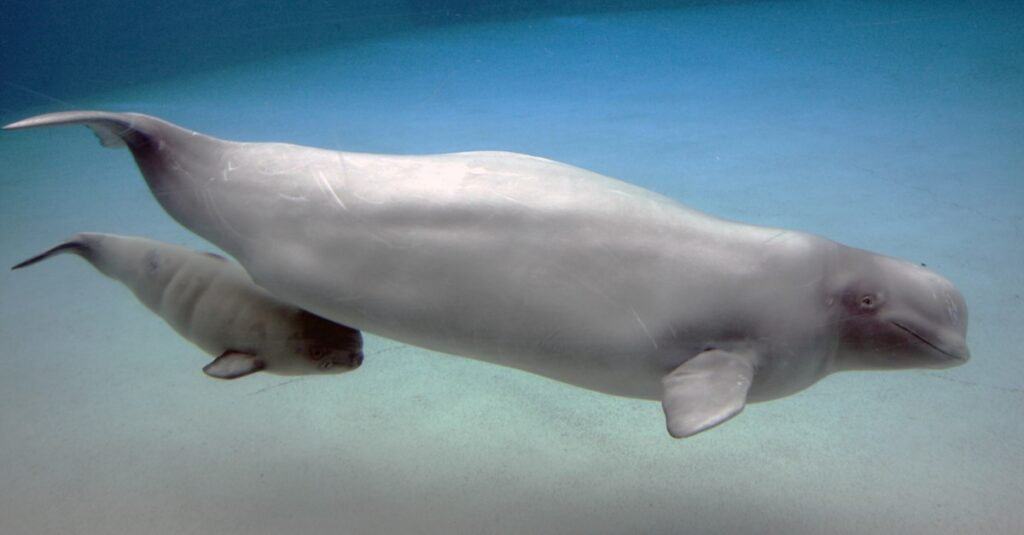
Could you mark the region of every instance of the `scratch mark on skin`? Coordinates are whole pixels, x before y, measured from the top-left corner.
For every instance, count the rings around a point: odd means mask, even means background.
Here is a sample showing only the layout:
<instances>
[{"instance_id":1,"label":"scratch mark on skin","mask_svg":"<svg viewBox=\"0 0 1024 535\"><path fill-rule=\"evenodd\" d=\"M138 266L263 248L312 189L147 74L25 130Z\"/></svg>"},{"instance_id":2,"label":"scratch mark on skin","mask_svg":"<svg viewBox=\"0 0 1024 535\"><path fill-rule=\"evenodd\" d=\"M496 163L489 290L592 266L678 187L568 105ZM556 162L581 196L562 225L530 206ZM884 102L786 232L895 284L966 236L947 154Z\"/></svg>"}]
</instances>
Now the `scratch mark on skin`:
<instances>
[{"instance_id":1,"label":"scratch mark on skin","mask_svg":"<svg viewBox=\"0 0 1024 535\"><path fill-rule=\"evenodd\" d=\"M234 164L231 160L227 160L227 167L221 171L221 180L226 181L232 180L229 177L229 173L230 173L239 168L239 167L234 165Z\"/></svg>"},{"instance_id":2,"label":"scratch mark on skin","mask_svg":"<svg viewBox=\"0 0 1024 535\"><path fill-rule=\"evenodd\" d=\"M669 328L672 335L673 339L678 339L678 334L676 329L673 325L669 324Z\"/></svg>"},{"instance_id":3,"label":"scratch mark on skin","mask_svg":"<svg viewBox=\"0 0 1024 535\"><path fill-rule=\"evenodd\" d=\"M526 204L521 201L510 196L502 193L499 193L498 195L511 202L515 204L523 206L527 206Z\"/></svg>"},{"instance_id":4,"label":"scratch mark on skin","mask_svg":"<svg viewBox=\"0 0 1024 535\"><path fill-rule=\"evenodd\" d=\"M266 176L287 175L293 174L306 168L309 163L302 161L292 163L287 167L275 167L275 164L282 165L288 162L275 162L271 156L269 156L266 150L259 150L254 146L249 146L249 154L256 157L256 161L254 166L256 173ZM278 144L271 144L276 147Z\"/></svg>"},{"instance_id":5,"label":"scratch mark on skin","mask_svg":"<svg viewBox=\"0 0 1024 535\"><path fill-rule=\"evenodd\" d=\"M352 195L365 203L369 204L378 205L382 205L386 204L387 200L375 200L366 198L360 195L355 191L350 192Z\"/></svg>"},{"instance_id":6,"label":"scratch mark on skin","mask_svg":"<svg viewBox=\"0 0 1024 535\"><path fill-rule=\"evenodd\" d=\"M249 238L241 233L228 222L221 213L218 205L212 193L206 189L201 190L202 196L209 212L213 215L220 221L223 226L241 240L246 243L250 242Z\"/></svg>"},{"instance_id":7,"label":"scratch mark on skin","mask_svg":"<svg viewBox=\"0 0 1024 535\"><path fill-rule=\"evenodd\" d=\"M763 242L763 244L766 244L788 233L788 231L781 231L770 237Z\"/></svg>"},{"instance_id":8,"label":"scratch mark on skin","mask_svg":"<svg viewBox=\"0 0 1024 535\"><path fill-rule=\"evenodd\" d=\"M323 189L332 196L337 205L341 207L343 210L348 211L348 208L340 198L335 190L321 170L317 170L317 176Z\"/></svg>"},{"instance_id":9,"label":"scratch mark on skin","mask_svg":"<svg viewBox=\"0 0 1024 535\"><path fill-rule=\"evenodd\" d=\"M357 221L365 227L371 238L389 247L396 247L395 243L385 238L377 231L373 225L368 225L357 212L349 212L351 216ZM344 158L341 152L336 152L334 156L339 172L337 176L340 181L344 189L348 184L348 167ZM318 170L318 175L321 179L321 183L326 185L339 204L348 212L347 206L340 199L337 195L334 190L320 170ZM346 188L349 193L358 200L371 204L381 205L386 203L386 201L374 202L361 197L356 191Z\"/></svg>"},{"instance_id":10,"label":"scratch mark on skin","mask_svg":"<svg viewBox=\"0 0 1024 535\"><path fill-rule=\"evenodd\" d=\"M566 269L556 264L549 264L545 267L553 271L556 271L570 278L582 287L591 292L602 297L611 304L616 304L616 301L600 288L589 283L574 272L572 270Z\"/></svg>"},{"instance_id":11,"label":"scratch mark on skin","mask_svg":"<svg viewBox=\"0 0 1024 535\"><path fill-rule=\"evenodd\" d=\"M658 345L656 341L651 334L646 325L641 318L635 308L631 307L630 306L630 310L645 334L651 342L654 349L658 349Z\"/></svg>"},{"instance_id":12,"label":"scratch mark on skin","mask_svg":"<svg viewBox=\"0 0 1024 535\"><path fill-rule=\"evenodd\" d=\"M796 287L797 288L803 288L815 285L819 283L824 279L824 275L820 275L815 278Z\"/></svg>"},{"instance_id":13,"label":"scratch mark on skin","mask_svg":"<svg viewBox=\"0 0 1024 535\"><path fill-rule=\"evenodd\" d=\"M295 196L290 195L283 193L278 193L278 197L294 202L305 202L309 200L306 197L301 195Z\"/></svg>"}]
</instances>

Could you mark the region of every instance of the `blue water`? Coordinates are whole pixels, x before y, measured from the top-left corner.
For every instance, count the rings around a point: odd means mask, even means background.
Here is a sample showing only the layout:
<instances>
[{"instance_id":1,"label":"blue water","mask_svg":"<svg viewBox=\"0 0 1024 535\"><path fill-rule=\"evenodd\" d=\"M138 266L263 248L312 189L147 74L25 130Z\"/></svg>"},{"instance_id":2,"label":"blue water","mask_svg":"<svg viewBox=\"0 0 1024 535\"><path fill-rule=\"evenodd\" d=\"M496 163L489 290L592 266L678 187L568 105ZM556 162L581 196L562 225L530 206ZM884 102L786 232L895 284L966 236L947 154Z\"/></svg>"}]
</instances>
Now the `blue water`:
<instances>
[{"instance_id":1,"label":"blue water","mask_svg":"<svg viewBox=\"0 0 1024 535\"><path fill-rule=\"evenodd\" d=\"M538 154L627 180L721 217L818 233L847 244L922 262L956 282L970 305L970 364L948 370L838 374L793 397L749 407L729 423L682 442L668 438L659 404L611 397L471 360L449 357L367 335L367 362L354 374L296 380L263 374L225 383L200 373L208 359L114 283L68 255L0 279L0 533L1019 533L1024 531L1024 300L1024 9L1011 2L703 2L672 9L623 9L627 3L473 3L277 4L239 1L208 9L193 1L178 7L12 3L4 25L0 111L3 123L50 110L90 108L145 112L227 139L281 141L353 151L411 153L496 149ZM136 235L210 249L168 217L154 201L126 152L105 150L81 127L0 134L0 259L9 266L83 229Z\"/></svg>"}]
</instances>

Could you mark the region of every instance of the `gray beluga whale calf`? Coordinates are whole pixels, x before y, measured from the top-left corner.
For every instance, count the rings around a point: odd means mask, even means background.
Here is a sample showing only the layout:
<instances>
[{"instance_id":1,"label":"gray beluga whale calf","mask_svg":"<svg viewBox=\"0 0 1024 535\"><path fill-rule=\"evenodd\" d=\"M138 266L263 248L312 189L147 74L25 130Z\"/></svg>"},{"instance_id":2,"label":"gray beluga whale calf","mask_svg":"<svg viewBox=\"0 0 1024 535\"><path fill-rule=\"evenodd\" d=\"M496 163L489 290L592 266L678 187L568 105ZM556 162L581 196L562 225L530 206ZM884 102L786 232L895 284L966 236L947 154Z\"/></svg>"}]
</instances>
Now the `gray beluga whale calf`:
<instances>
[{"instance_id":1,"label":"gray beluga whale calf","mask_svg":"<svg viewBox=\"0 0 1024 535\"><path fill-rule=\"evenodd\" d=\"M202 370L213 378L232 379L260 371L281 375L310 375L343 373L359 367L363 359L361 333L354 329L328 321L275 298L254 284L242 268L226 258L144 238L95 233L81 233L60 244L13 267L19 269L62 253L73 253L85 259L103 274L122 283L132 290L141 302L171 325L178 333L216 358Z\"/></svg>"},{"instance_id":2,"label":"gray beluga whale calf","mask_svg":"<svg viewBox=\"0 0 1024 535\"><path fill-rule=\"evenodd\" d=\"M843 245L811 234L721 220L634 185L555 161L508 152L472 152L432 155L384 155L334 151L277 143L243 143L217 139L141 114L81 111L47 114L11 124L8 129L80 123L94 129L106 146L127 145L157 200L174 219L236 257L258 284L280 298L329 319L402 342L512 367L604 393L662 401L669 434L684 438L730 419L748 403L778 398L803 390L831 372L854 369L942 368L966 362L967 309L962 295L949 281L922 266Z\"/></svg>"}]
</instances>

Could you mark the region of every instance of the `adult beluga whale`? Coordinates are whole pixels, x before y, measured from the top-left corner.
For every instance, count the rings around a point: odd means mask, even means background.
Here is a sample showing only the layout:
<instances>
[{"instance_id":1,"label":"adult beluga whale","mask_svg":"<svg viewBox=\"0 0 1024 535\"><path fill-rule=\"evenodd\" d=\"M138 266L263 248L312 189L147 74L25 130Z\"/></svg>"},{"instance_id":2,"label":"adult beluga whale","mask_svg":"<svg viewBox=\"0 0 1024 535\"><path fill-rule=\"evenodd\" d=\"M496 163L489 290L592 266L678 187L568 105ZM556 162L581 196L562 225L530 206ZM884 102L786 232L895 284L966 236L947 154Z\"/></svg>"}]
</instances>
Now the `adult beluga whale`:
<instances>
[{"instance_id":1,"label":"adult beluga whale","mask_svg":"<svg viewBox=\"0 0 1024 535\"><path fill-rule=\"evenodd\" d=\"M175 220L232 254L261 286L281 299L344 325L426 348L509 366L607 394L661 400L671 436L690 436L732 418L748 403L781 397L805 389L830 372L855 369L942 368L966 362L967 306L951 282L920 265L842 245L807 233L755 226L718 219L636 186L555 161L508 152L472 152L432 155L383 155L333 151L278 143L243 143L217 139L141 114L79 111L43 115L8 125L7 129L85 123L109 146L127 145L157 200Z\"/></svg>"}]
</instances>

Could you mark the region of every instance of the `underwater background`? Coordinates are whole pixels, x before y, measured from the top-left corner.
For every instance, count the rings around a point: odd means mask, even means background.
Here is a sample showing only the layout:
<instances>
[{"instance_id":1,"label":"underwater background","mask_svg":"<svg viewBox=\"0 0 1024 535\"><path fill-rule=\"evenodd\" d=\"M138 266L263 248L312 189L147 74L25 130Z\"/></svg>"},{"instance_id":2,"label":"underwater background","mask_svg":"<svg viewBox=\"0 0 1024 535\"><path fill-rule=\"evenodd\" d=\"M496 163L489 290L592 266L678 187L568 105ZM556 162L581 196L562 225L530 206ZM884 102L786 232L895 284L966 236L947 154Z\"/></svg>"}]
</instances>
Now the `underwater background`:
<instances>
[{"instance_id":1,"label":"underwater background","mask_svg":"<svg viewBox=\"0 0 1024 535\"><path fill-rule=\"evenodd\" d=\"M0 534L97 533L1021 533L1024 529L1024 67L1024 8L1017 2L736 1L732 2L313 2L15 2L0 6L0 118L3 124L50 110L95 109L145 112L221 138L294 143L341 150L392 153L510 150L551 158L626 180L716 215L749 223L805 230L857 247L925 263L957 284L969 304L971 362L953 370L839 373L792 397L752 406L727 424L681 442L667 436L660 404L599 394L510 369L430 352L367 334L364 366L352 374L298 379L261 374L230 382L210 380L200 370L210 359L137 302L128 290L69 255L0 278ZM85 128L72 127L0 133L0 259L8 267L82 230L139 235L208 250L213 248L171 220L155 202L127 152L105 150Z\"/></svg>"}]
</instances>

